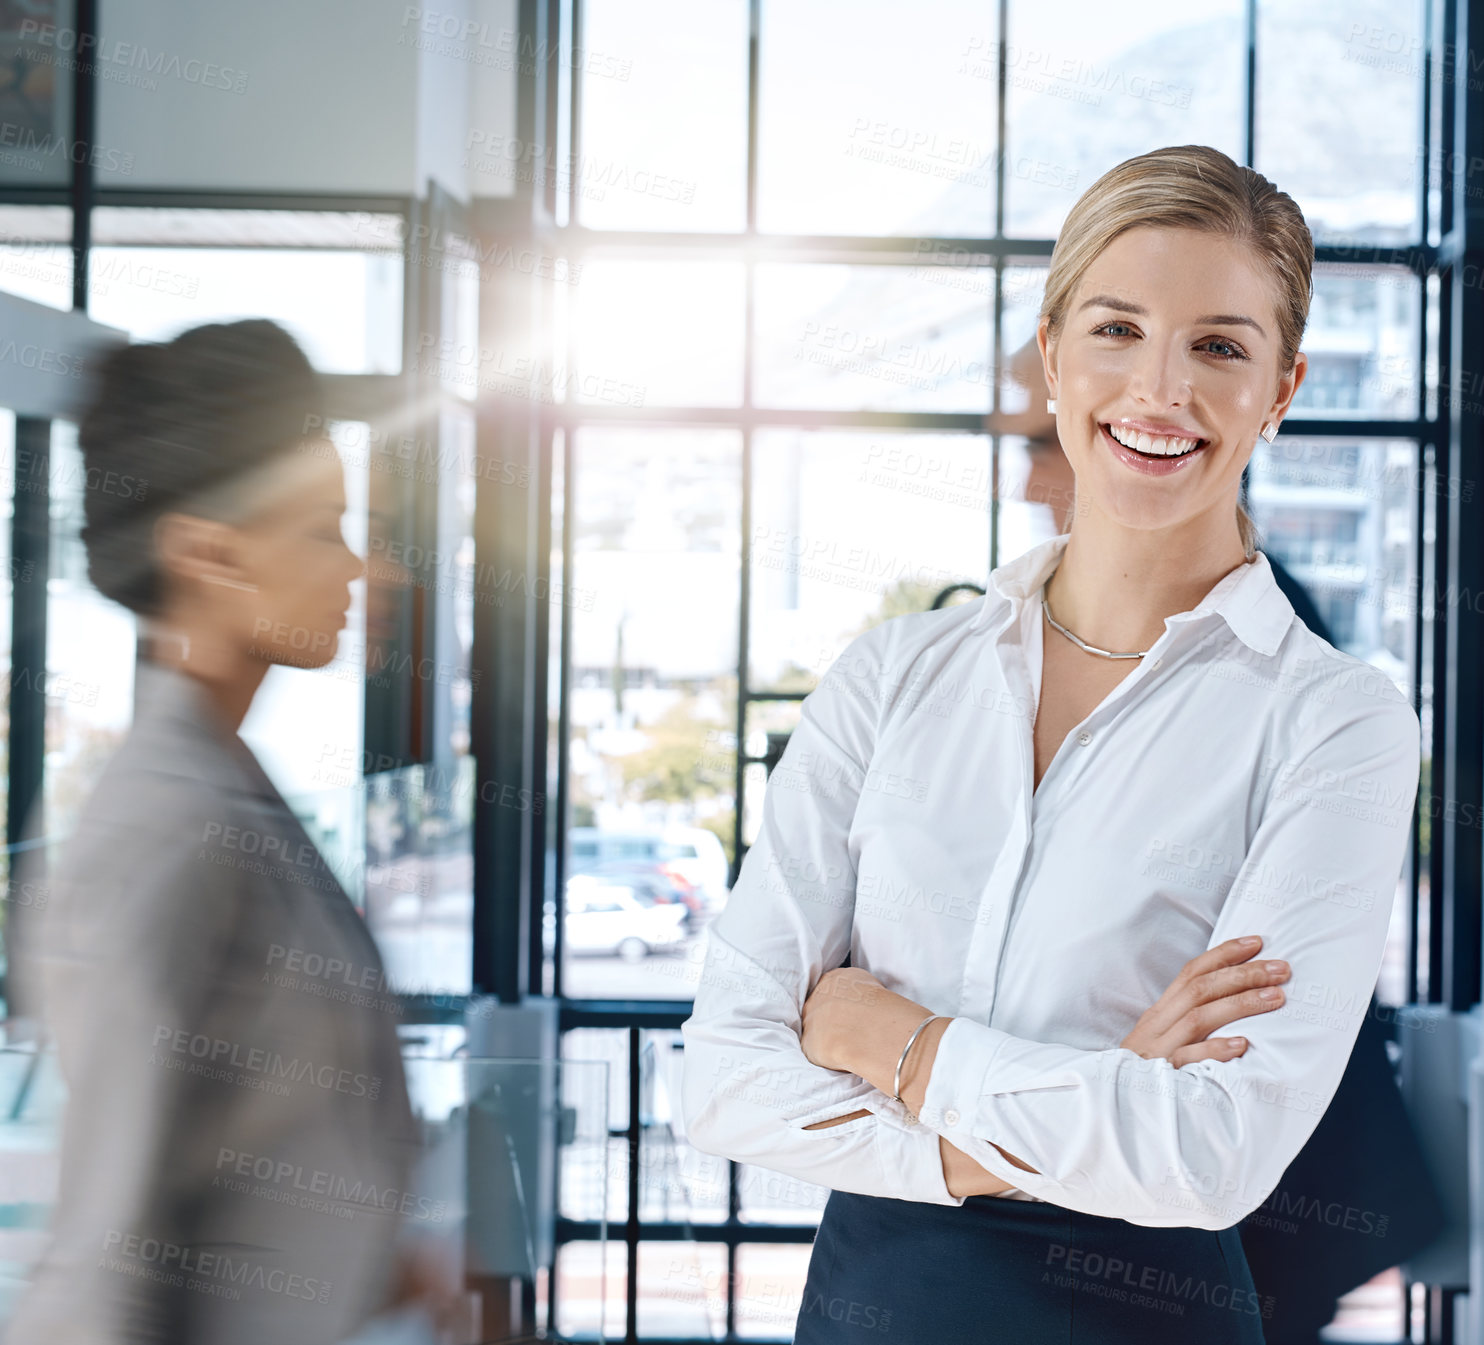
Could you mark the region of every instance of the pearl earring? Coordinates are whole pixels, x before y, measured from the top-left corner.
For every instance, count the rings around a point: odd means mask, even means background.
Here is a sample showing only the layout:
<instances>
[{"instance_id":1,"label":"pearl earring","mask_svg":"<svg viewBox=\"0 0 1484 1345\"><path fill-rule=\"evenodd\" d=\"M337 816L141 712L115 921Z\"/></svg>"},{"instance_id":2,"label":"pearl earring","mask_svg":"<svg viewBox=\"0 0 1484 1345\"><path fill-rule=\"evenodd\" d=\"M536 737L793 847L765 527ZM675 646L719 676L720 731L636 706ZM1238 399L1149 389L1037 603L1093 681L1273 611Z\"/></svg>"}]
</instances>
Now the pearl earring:
<instances>
[{"instance_id":1,"label":"pearl earring","mask_svg":"<svg viewBox=\"0 0 1484 1345\"><path fill-rule=\"evenodd\" d=\"M1265 424L1260 432L1263 439L1270 444L1275 440L1278 432L1278 425L1270 422Z\"/></svg>"},{"instance_id":2,"label":"pearl earring","mask_svg":"<svg viewBox=\"0 0 1484 1345\"><path fill-rule=\"evenodd\" d=\"M1046 409L1048 413L1055 414L1057 409L1057 403L1055 398L1048 398L1046 404Z\"/></svg>"}]
</instances>

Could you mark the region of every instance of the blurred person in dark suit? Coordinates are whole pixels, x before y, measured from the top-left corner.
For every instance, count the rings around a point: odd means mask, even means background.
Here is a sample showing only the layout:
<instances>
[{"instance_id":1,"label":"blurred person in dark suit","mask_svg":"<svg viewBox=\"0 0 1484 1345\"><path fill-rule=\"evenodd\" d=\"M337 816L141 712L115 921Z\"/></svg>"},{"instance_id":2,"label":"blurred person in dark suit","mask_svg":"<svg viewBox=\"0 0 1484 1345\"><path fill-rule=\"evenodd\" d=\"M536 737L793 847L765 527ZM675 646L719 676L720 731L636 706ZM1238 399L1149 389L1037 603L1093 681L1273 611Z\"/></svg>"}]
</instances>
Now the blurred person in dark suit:
<instances>
[{"instance_id":1,"label":"blurred person in dark suit","mask_svg":"<svg viewBox=\"0 0 1484 1345\"><path fill-rule=\"evenodd\" d=\"M1272 1306L1262 1325L1268 1345L1319 1345L1321 1329L1333 1320L1339 1297L1423 1249L1442 1232L1444 1212L1403 1103L1386 1046L1385 1013L1373 996L1335 1097L1311 1137L1264 1205L1238 1225L1256 1289ZM1033 339L1011 355L1007 374L1028 392L1028 411L988 417L989 431L1026 438L1029 463L1024 499L1051 508L1059 534L1069 531L1075 505L1075 476L1058 440L1054 414L1043 411L1047 394L1041 356ZM1331 635L1311 597L1274 556L1267 554L1277 584L1309 630L1333 645Z\"/></svg>"},{"instance_id":2,"label":"blurred person in dark suit","mask_svg":"<svg viewBox=\"0 0 1484 1345\"><path fill-rule=\"evenodd\" d=\"M90 483L135 478L139 490L88 489L84 535L92 583L140 617L142 641L134 725L97 783L48 885L44 914L21 940L20 992L55 1046L68 1091L52 1240L7 1332L14 1345L116 1345L123 1342L302 1345L344 1341L386 1309L432 1298L443 1272L403 1237L408 1226L439 1214L412 1185L417 1142L395 1030L398 1007L368 929L308 835L237 732L270 666L321 667L331 662L363 562L343 540L344 468L323 434L318 377L292 337L270 321L199 326L168 343L130 346L109 355L78 433Z\"/></svg>"}]
</instances>

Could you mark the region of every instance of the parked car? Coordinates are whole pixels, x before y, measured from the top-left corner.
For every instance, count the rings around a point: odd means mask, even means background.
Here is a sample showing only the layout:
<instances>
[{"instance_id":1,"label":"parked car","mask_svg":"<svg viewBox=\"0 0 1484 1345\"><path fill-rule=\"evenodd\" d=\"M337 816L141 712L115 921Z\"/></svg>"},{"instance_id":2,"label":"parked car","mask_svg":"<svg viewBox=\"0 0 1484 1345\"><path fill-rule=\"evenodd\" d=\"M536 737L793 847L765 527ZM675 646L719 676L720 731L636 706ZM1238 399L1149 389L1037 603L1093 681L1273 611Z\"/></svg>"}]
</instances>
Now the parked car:
<instances>
[{"instance_id":1,"label":"parked car","mask_svg":"<svg viewBox=\"0 0 1484 1345\"><path fill-rule=\"evenodd\" d=\"M637 896L649 904L682 904L686 909L686 925L690 928L705 908L700 891L673 870L673 866L623 860L603 862L591 871L591 875L617 884L631 887Z\"/></svg>"},{"instance_id":2,"label":"parked car","mask_svg":"<svg viewBox=\"0 0 1484 1345\"><path fill-rule=\"evenodd\" d=\"M654 952L674 950L684 944L687 909L681 902L651 904L642 899L631 887L593 875L577 875L567 883L564 947L572 953L616 954L627 961L639 961Z\"/></svg>"},{"instance_id":3,"label":"parked car","mask_svg":"<svg viewBox=\"0 0 1484 1345\"><path fill-rule=\"evenodd\" d=\"M728 891L728 861L718 836L702 827L680 827L648 830L610 830L593 827L574 827L569 830L569 874L594 873L602 864L621 862L653 864L697 890L705 906L715 909L724 904Z\"/></svg>"}]
</instances>

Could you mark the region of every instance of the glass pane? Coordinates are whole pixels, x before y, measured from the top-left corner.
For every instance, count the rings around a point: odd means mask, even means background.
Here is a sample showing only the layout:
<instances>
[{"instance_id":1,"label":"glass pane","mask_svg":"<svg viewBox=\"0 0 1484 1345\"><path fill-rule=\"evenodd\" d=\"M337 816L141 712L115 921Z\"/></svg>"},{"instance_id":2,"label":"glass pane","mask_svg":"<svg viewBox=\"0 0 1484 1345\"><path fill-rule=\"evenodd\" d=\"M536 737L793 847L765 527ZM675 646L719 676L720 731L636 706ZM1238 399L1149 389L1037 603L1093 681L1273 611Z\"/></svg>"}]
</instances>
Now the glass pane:
<instances>
[{"instance_id":1,"label":"glass pane","mask_svg":"<svg viewBox=\"0 0 1484 1345\"><path fill-rule=\"evenodd\" d=\"M1047 266L1043 263L1024 261L1007 264L1002 279L1002 325L1001 330L1006 362L1025 344L1034 341L1047 275ZM1022 394L1022 402L1001 406L1008 411L1020 411L1026 409ZM1007 394L1002 387L1002 399Z\"/></svg>"},{"instance_id":2,"label":"glass pane","mask_svg":"<svg viewBox=\"0 0 1484 1345\"><path fill-rule=\"evenodd\" d=\"M1013 0L1005 49L1006 78L1005 233L1022 237L1055 237L1071 205L1099 176L1123 160L1162 146L1195 143L1212 145L1242 162L1246 55L1244 8L1239 0L1218 0L1195 8L1172 0L1114 7L1092 0L1068 0L1052 5ZM1295 75L1290 81L1296 97L1306 94L1311 82Z\"/></svg>"},{"instance_id":3,"label":"glass pane","mask_svg":"<svg viewBox=\"0 0 1484 1345\"><path fill-rule=\"evenodd\" d=\"M703 6L678 0L588 0L582 6L583 35L573 63L580 82L580 159L557 180L558 192L565 192L575 171L578 222L592 228L704 230L741 230L745 224L749 15L746 0L715 0Z\"/></svg>"},{"instance_id":4,"label":"glass pane","mask_svg":"<svg viewBox=\"0 0 1484 1345\"><path fill-rule=\"evenodd\" d=\"M456 1283L484 1281L514 1276L529 1280L533 1291L524 1306L532 1313L535 1335L519 1334L519 1341L551 1340L548 1268L556 1257L549 1205L549 1160L555 1138L557 1153L584 1148L606 1122L606 1072L603 1065L442 1054L451 1041L431 1042L420 1028L413 1044L403 1037L407 1088L419 1143L402 1208L405 1234L457 1274ZM517 1337L488 1324L480 1332L476 1317L446 1331L419 1330L410 1339L445 1342L498 1341L514 1345ZM599 1223L585 1245L598 1255L609 1233ZM360 1342L396 1340L375 1328L371 1336L355 1332ZM363 1198L381 1203L382 1188L370 1186Z\"/></svg>"},{"instance_id":5,"label":"glass pane","mask_svg":"<svg viewBox=\"0 0 1484 1345\"><path fill-rule=\"evenodd\" d=\"M830 1192L828 1188L755 1165L741 1163L738 1174L741 1221L751 1223L817 1226Z\"/></svg>"},{"instance_id":6,"label":"glass pane","mask_svg":"<svg viewBox=\"0 0 1484 1345\"><path fill-rule=\"evenodd\" d=\"M273 248L318 248L401 252L407 231L404 214L357 211L322 211L101 205L94 208L90 221L94 246L188 245L246 249Z\"/></svg>"},{"instance_id":7,"label":"glass pane","mask_svg":"<svg viewBox=\"0 0 1484 1345\"><path fill-rule=\"evenodd\" d=\"M1298 202L1316 239L1402 244L1418 240L1422 134L1423 10L1419 0L1357 0L1343 4L1297 5L1276 0L1258 0L1255 166Z\"/></svg>"},{"instance_id":8,"label":"glass pane","mask_svg":"<svg viewBox=\"0 0 1484 1345\"><path fill-rule=\"evenodd\" d=\"M1415 554L1418 450L1412 441L1301 440L1281 435L1273 445L1257 444L1250 466L1250 503L1263 535L1262 550L1282 561L1315 601L1337 647L1366 660L1387 673L1410 698L1413 691L1412 628L1418 605Z\"/></svg>"},{"instance_id":9,"label":"glass pane","mask_svg":"<svg viewBox=\"0 0 1484 1345\"><path fill-rule=\"evenodd\" d=\"M752 701L748 706L745 751L750 760L743 771L742 844L747 849L755 842L761 823L768 775L781 758L789 737L797 727L801 714L799 700L771 701ZM794 669L784 680L796 680L800 686L776 688L782 690L810 690L814 676L812 670Z\"/></svg>"},{"instance_id":10,"label":"glass pane","mask_svg":"<svg viewBox=\"0 0 1484 1345\"><path fill-rule=\"evenodd\" d=\"M812 0L807 5L763 0L760 33L758 223L765 232L986 237L994 232L996 157L996 46L999 40L995 7L968 0L919 0L909 17L893 0Z\"/></svg>"},{"instance_id":11,"label":"glass pane","mask_svg":"<svg viewBox=\"0 0 1484 1345\"><path fill-rule=\"evenodd\" d=\"M366 619L365 580L350 584L351 604L334 658L322 668L310 669L276 665L270 668L243 723L241 734L279 789L293 802L326 793L358 788L362 777ZM332 422L327 429L343 461L347 508L341 523L348 546L360 556L367 554L369 476L365 447L371 428L362 422Z\"/></svg>"},{"instance_id":12,"label":"glass pane","mask_svg":"<svg viewBox=\"0 0 1484 1345\"><path fill-rule=\"evenodd\" d=\"M851 637L891 616L929 609L937 595L951 583L987 581L990 492L988 439L978 435L772 430L759 431L754 442L750 652L749 681L754 690L811 688Z\"/></svg>"},{"instance_id":13,"label":"glass pane","mask_svg":"<svg viewBox=\"0 0 1484 1345\"><path fill-rule=\"evenodd\" d=\"M1399 1341L1407 1338L1406 1290L1401 1267L1393 1267L1378 1274L1369 1281L1339 1297L1335 1318L1320 1338L1335 1341Z\"/></svg>"},{"instance_id":14,"label":"glass pane","mask_svg":"<svg viewBox=\"0 0 1484 1345\"><path fill-rule=\"evenodd\" d=\"M72 302L72 253L70 245L73 216L69 207L0 206L0 290L60 309L70 309Z\"/></svg>"},{"instance_id":15,"label":"glass pane","mask_svg":"<svg viewBox=\"0 0 1484 1345\"><path fill-rule=\"evenodd\" d=\"M686 1143L680 1105L680 1076L683 1053L679 1030L646 1030L640 1033L640 1142L639 1211L642 1221L702 1225L723 1222L727 1215L728 1160L695 1151ZM627 1217L629 1032L623 1028L586 1028L570 1030L563 1036L562 1059L606 1063L609 1083L606 1156L574 1144L562 1154L561 1213L564 1218L592 1222L601 1218L606 1198L608 1218L621 1224Z\"/></svg>"},{"instance_id":16,"label":"glass pane","mask_svg":"<svg viewBox=\"0 0 1484 1345\"><path fill-rule=\"evenodd\" d=\"M1418 409L1418 362L1422 295L1420 280L1408 269L1340 265L1316 265L1309 320L1301 348L1309 357L1309 371L1295 398L1291 414L1324 416L1347 415L1414 417Z\"/></svg>"},{"instance_id":17,"label":"glass pane","mask_svg":"<svg viewBox=\"0 0 1484 1345\"><path fill-rule=\"evenodd\" d=\"M1433 844L1432 818L1442 815L1441 778L1435 786L1432 750L1435 728L1436 669L1434 655L1436 637L1437 603L1419 601L1421 663L1417 675L1419 686L1418 708L1423 753L1419 786L1419 798L1417 880L1417 925L1414 941L1418 978L1417 997L1420 1002L1430 1002L1433 977L1430 953L1431 892L1430 884ZM1423 486L1421 502L1421 574L1436 574L1439 512L1447 507L1440 484L1434 448L1423 448Z\"/></svg>"},{"instance_id":18,"label":"glass pane","mask_svg":"<svg viewBox=\"0 0 1484 1345\"><path fill-rule=\"evenodd\" d=\"M958 268L762 264L757 267L756 403L763 406L845 409L930 409L938 411L988 411L993 373L991 327L992 303L981 294L933 281L963 277Z\"/></svg>"},{"instance_id":19,"label":"glass pane","mask_svg":"<svg viewBox=\"0 0 1484 1345\"><path fill-rule=\"evenodd\" d=\"M477 484L475 426L472 413L460 408L443 410L439 419L440 444L438 488L438 570L435 623L436 646L428 691L433 702L435 759L455 763L471 750L470 719L473 694L471 671L476 579L474 517ZM486 596L497 607L507 601L507 593L500 588ZM501 479L516 477L513 464L501 464Z\"/></svg>"},{"instance_id":20,"label":"glass pane","mask_svg":"<svg viewBox=\"0 0 1484 1345\"><path fill-rule=\"evenodd\" d=\"M71 106L74 77L79 61L77 53L78 36L71 0L28 0L5 5L0 18L0 120L0 183L30 186L65 186L70 180L77 144L72 135ZM94 148L94 165L129 172L134 156L124 148L100 141ZM82 60L92 74L94 56Z\"/></svg>"},{"instance_id":21,"label":"glass pane","mask_svg":"<svg viewBox=\"0 0 1484 1345\"><path fill-rule=\"evenodd\" d=\"M1039 544L1070 529L1075 501L1075 476L1059 444L1030 444L1024 438L1005 436L1000 440L998 564L1005 564Z\"/></svg>"},{"instance_id":22,"label":"glass pane","mask_svg":"<svg viewBox=\"0 0 1484 1345\"><path fill-rule=\"evenodd\" d=\"M1415 562L1419 459L1418 445L1407 441L1299 440L1280 435L1272 446L1259 442L1250 467L1250 508L1262 533L1261 550L1284 566L1312 600L1335 646L1370 663L1414 702L1413 634L1423 602ZM1377 993L1383 1003L1396 1004L1407 1000L1406 963L1410 873L1401 875Z\"/></svg>"},{"instance_id":23,"label":"glass pane","mask_svg":"<svg viewBox=\"0 0 1484 1345\"><path fill-rule=\"evenodd\" d=\"M560 1050L563 1060L604 1062L607 1066L608 1110L606 1133L599 1139L595 1128L586 1146L565 1146L561 1152L559 1217L584 1222L598 1222L605 1217L621 1226L628 1214L627 1180L628 1060L627 1029L577 1028L562 1034ZM601 1144L602 1152L593 1152L592 1144Z\"/></svg>"},{"instance_id":24,"label":"glass pane","mask_svg":"<svg viewBox=\"0 0 1484 1345\"><path fill-rule=\"evenodd\" d=\"M605 1244L587 1241L567 1242L557 1249L554 1297L556 1301L555 1328L561 1340L596 1339L601 1330L603 1341L623 1340L626 1315L627 1264L625 1243L610 1238Z\"/></svg>"},{"instance_id":25,"label":"glass pane","mask_svg":"<svg viewBox=\"0 0 1484 1345\"><path fill-rule=\"evenodd\" d=\"M1004 357L1001 362L1000 411L1021 434L1001 436L999 450L997 564L1003 564L1069 527L1076 482L1058 444L1030 444L1023 434L1054 431L1054 422L1044 415L1044 379L1034 338L1047 272L1043 263L1012 263L1005 268L1002 283L1002 325ZM1027 415L1040 419L1039 425L1028 425L1018 419Z\"/></svg>"},{"instance_id":26,"label":"glass pane","mask_svg":"<svg viewBox=\"0 0 1484 1345\"><path fill-rule=\"evenodd\" d=\"M695 1150L686 1142L684 1120L680 1108L683 1043L679 1030L643 1033L645 1054L641 1058L641 1076L645 1090L640 1106L644 1125L640 1182L642 1218L647 1222L666 1221L692 1225L718 1224L727 1218L730 1162L725 1158ZM697 961L690 992L693 996L701 968Z\"/></svg>"},{"instance_id":27,"label":"glass pane","mask_svg":"<svg viewBox=\"0 0 1484 1345\"><path fill-rule=\"evenodd\" d=\"M767 772L762 764L756 763L745 766L743 785L742 845L749 850L756 841L762 822L767 783Z\"/></svg>"},{"instance_id":28,"label":"glass pane","mask_svg":"<svg viewBox=\"0 0 1484 1345\"><path fill-rule=\"evenodd\" d=\"M720 1339L724 1329L728 1283L725 1244L677 1242L641 1242L638 1251L638 1329L641 1339L660 1340L665 1338Z\"/></svg>"},{"instance_id":29,"label":"glass pane","mask_svg":"<svg viewBox=\"0 0 1484 1345\"><path fill-rule=\"evenodd\" d=\"M123 739L132 721L136 633L135 616L102 596L88 581L86 552L80 537L89 485L74 425L53 421L50 446L51 573L48 580L46 753L43 790L46 834L57 838L68 835L104 764Z\"/></svg>"},{"instance_id":30,"label":"glass pane","mask_svg":"<svg viewBox=\"0 0 1484 1345\"><path fill-rule=\"evenodd\" d=\"M746 722L747 726L744 750L749 758L769 758L772 765L782 756L782 744L797 726L800 719L800 702L796 700L780 701L753 701L748 704ZM796 688L777 688L785 690L808 690L807 685Z\"/></svg>"},{"instance_id":31,"label":"glass pane","mask_svg":"<svg viewBox=\"0 0 1484 1345\"><path fill-rule=\"evenodd\" d=\"M363 760L366 623L366 586L363 578L350 584L351 604L333 659L322 668L269 667L239 732L289 803L354 901L361 903L365 897ZM348 546L360 556L366 556L369 518L369 484L365 450L370 428L361 422L331 422L326 428L343 462L347 508L341 523Z\"/></svg>"},{"instance_id":32,"label":"glass pane","mask_svg":"<svg viewBox=\"0 0 1484 1345\"><path fill-rule=\"evenodd\" d=\"M740 435L730 430L624 430L578 430L574 447L575 494L572 641L570 660L569 820L563 977L565 994L576 996L690 998L693 988L696 941L708 915L726 896L734 804L730 754L707 749L708 734L734 726L740 562Z\"/></svg>"},{"instance_id":33,"label":"glass pane","mask_svg":"<svg viewBox=\"0 0 1484 1345\"><path fill-rule=\"evenodd\" d=\"M14 415L6 410L0 410L0 502L0 574L0 740L8 744L10 740L9 694L12 657L11 638L11 618L15 585L29 581L20 570L11 550L15 490ZM0 770L0 817L5 816L9 779L8 770ZM6 847L0 854L0 883L8 883L10 872L10 852ZM9 915L8 907L0 907L2 919ZM0 940L5 932L0 929Z\"/></svg>"},{"instance_id":34,"label":"glass pane","mask_svg":"<svg viewBox=\"0 0 1484 1345\"><path fill-rule=\"evenodd\" d=\"M71 310L73 296L72 251L68 246L43 243L10 243L0 247L0 290L62 310Z\"/></svg>"},{"instance_id":35,"label":"glass pane","mask_svg":"<svg viewBox=\"0 0 1484 1345\"><path fill-rule=\"evenodd\" d=\"M420 370L438 378L441 386L472 402L477 398L480 388L477 354L479 347L478 313L481 272L477 262L461 253L475 251L473 244L450 235L442 256L434 258L440 273L443 335L452 345L453 358L446 358L447 345L442 351L426 351L419 362ZM474 360L464 358L465 351L474 356ZM427 359L435 353L439 358Z\"/></svg>"},{"instance_id":36,"label":"glass pane","mask_svg":"<svg viewBox=\"0 0 1484 1345\"><path fill-rule=\"evenodd\" d=\"M97 288L90 296L89 313L98 322L127 331L136 340L163 340L203 323L265 316L281 323L301 343L314 366L327 373L395 373L401 370L402 318L402 264L399 257L381 253L193 248L98 248L92 252L91 273Z\"/></svg>"},{"instance_id":37,"label":"glass pane","mask_svg":"<svg viewBox=\"0 0 1484 1345\"><path fill-rule=\"evenodd\" d=\"M50 1231L61 1190L60 1156L67 1091L53 1050L24 1049L0 1049L0 1192L0 1252L6 1267L6 1288L0 1318L9 1326L19 1291L33 1281L52 1242Z\"/></svg>"},{"instance_id":38,"label":"glass pane","mask_svg":"<svg viewBox=\"0 0 1484 1345\"><path fill-rule=\"evenodd\" d=\"M574 401L590 404L632 408L653 405L698 406L735 406L741 403L744 318L744 274L742 265L730 262L642 262L599 260L586 262L576 294Z\"/></svg>"},{"instance_id":39,"label":"glass pane","mask_svg":"<svg viewBox=\"0 0 1484 1345\"><path fill-rule=\"evenodd\" d=\"M374 773L364 780L364 916L385 959L386 988L401 994L441 996L468 994L472 989L473 908L472 823L476 784L473 757L464 756L445 762Z\"/></svg>"},{"instance_id":40,"label":"glass pane","mask_svg":"<svg viewBox=\"0 0 1484 1345\"><path fill-rule=\"evenodd\" d=\"M803 1291L813 1247L808 1244L776 1244L756 1243L738 1245L735 1291L737 1334L744 1339L791 1340L803 1305ZM891 1338L881 1334L890 1331L889 1313L870 1305L838 1304L839 1316L833 1319L855 1328L863 1338ZM807 1305L816 1313L830 1310L821 1295L819 1301Z\"/></svg>"},{"instance_id":41,"label":"glass pane","mask_svg":"<svg viewBox=\"0 0 1484 1345\"><path fill-rule=\"evenodd\" d=\"M545 739L547 795L544 808L545 882L542 910L543 954L539 993L555 995L555 960L556 926L559 908L557 858L562 843L564 819L554 804L562 778L561 703L565 658L564 605L578 602L579 597L569 590L564 561L566 517L567 442L564 430L556 430L553 437L552 460L550 567L550 607L548 623L546 735Z\"/></svg>"}]
</instances>

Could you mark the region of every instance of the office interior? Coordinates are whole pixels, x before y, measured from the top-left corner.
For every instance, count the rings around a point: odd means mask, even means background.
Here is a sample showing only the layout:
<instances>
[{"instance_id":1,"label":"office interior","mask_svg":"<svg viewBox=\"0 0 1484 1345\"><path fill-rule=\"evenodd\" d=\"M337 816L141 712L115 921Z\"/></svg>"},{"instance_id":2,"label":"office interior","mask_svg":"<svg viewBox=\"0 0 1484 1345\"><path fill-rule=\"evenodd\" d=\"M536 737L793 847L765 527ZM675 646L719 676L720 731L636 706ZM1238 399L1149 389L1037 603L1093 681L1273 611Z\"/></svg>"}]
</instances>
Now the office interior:
<instances>
[{"instance_id":1,"label":"office interior","mask_svg":"<svg viewBox=\"0 0 1484 1345\"><path fill-rule=\"evenodd\" d=\"M1056 533L1053 512L1027 494L1027 445L988 418L1026 408L1004 365L1031 336L1059 221L1103 170L1161 144L1210 143L1272 178L1302 206L1317 243L1306 383L1277 440L1254 451L1245 496L1269 551L1305 586L1337 643L1405 691L1423 724L1422 785L1377 994L1397 1075L1448 1212L1439 1241L1346 1294L1324 1339L1442 1344L1484 1341L1484 1109L1479 1011L1484 867L1484 455L1484 0L1217 0L1205 5L943 0L312 0L13 0L0 6L0 466L6 856L60 843L133 713L137 625L90 586L79 530L89 481L75 439L88 364L116 343L164 339L198 323L262 315L283 323L327 377L330 433L347 468L346 538L369 562L335 660L319 671L273 670L242 732L352 895L382 950L411 1080L458 1095L467 1129L499 1133L499 1176L456 1195L486 1338L673 1342L789 1340L825 1191L690 1149L678 1101L682 1043L709 922L725 904L802 701L849 638L885 619L975 597L993 569ZM47 1078L31 1045L5 1037L0 1197L0 1313L45 1235ZM481 1080L522 1105L481 1116Z\"/></svg>"}]
</instances>

